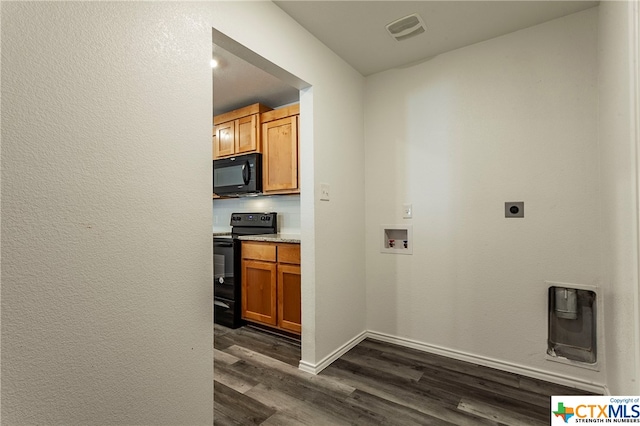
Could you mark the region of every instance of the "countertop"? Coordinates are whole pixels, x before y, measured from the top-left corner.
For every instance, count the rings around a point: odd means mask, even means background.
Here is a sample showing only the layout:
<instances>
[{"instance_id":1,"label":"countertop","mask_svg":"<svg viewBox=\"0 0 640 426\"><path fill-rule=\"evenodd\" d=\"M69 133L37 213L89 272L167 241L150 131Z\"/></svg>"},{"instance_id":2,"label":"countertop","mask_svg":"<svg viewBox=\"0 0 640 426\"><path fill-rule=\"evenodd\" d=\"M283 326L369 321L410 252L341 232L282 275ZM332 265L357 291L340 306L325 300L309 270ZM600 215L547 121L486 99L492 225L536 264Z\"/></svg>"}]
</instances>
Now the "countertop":
<instances>
[{"instance_id":1,"label":"countertop","mask_svg":"<svg viewBox=\"0 0 640 426\"><path fill-rule=\"evenodd\" d=\"M298 234L276 233L278 234L247 235L238 237L239 240L250 241L275 242L286 243L300 243L300 235ZM231 232L213 232L213 237L231 237Z\"/></svg>"},{"instance_id":2,"label":"countertop","mask_svg":"<svg viewBox=\"0 0 640 426\"><path fill-rule=\"evenodd\" d=\"M272 234L252 235L240 236L238 239L242 241L258 241L265 242L288 243L300 243L300 234L285 234L279 233L277 234Z\"/></svg>"}]
</instances>

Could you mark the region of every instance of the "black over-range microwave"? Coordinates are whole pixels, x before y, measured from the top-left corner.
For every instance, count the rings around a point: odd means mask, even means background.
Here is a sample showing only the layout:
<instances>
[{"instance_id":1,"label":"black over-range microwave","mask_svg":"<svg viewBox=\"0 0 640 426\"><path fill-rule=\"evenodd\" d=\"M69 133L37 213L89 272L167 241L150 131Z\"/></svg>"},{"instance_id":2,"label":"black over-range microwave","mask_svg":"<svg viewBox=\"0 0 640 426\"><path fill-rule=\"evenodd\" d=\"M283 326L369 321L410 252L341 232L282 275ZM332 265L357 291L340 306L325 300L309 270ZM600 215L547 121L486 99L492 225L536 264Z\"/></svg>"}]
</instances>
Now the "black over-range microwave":
<instances>
[{"instance_id":1,"label":"black over-range microwave","mask_svg":"<svg viewBox=\"0 0 640 426\"><path fill-rule=\"evenodd\" d=\"M213 192L218 195L236 196L262 193L262 154L258 153L252 153L218 160L213 160Z\"/></svg>"}]
</instances>

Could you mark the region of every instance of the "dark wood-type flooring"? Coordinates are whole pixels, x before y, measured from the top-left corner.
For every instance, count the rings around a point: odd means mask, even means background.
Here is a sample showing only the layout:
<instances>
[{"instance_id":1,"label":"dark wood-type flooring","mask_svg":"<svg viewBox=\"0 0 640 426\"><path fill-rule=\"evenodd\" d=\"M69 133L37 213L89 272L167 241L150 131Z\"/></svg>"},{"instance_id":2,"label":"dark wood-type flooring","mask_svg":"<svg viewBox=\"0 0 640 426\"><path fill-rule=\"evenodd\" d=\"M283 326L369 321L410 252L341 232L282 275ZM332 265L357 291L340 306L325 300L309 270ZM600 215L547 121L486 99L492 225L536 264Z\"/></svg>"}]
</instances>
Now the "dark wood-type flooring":
<instances>
[{"instance_id":1,"label":"dark wood-type flooring","mask_svg":"<svg viewBox=\"0 0 640 426\"><path fill-rule=\"evenodd\" d=\"M214 424L219 425L456 425L548 425L550 421L550 395L587 394L583 391L370 339L362 342L316 376L298 370L300 342L247 327L234 330L215 325L214 372Z\"/></svg>"}]
</instances>

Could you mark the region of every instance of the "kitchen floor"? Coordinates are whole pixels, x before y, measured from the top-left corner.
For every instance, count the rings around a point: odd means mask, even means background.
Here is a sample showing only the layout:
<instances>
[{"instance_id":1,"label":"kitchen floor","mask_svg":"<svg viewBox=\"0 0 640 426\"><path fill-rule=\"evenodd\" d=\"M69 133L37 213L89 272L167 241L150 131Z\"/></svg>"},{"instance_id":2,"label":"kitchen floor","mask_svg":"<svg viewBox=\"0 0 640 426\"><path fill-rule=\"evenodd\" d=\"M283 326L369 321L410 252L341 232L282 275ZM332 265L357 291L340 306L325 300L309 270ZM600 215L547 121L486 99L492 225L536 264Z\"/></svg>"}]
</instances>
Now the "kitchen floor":
<instances>
[{"instance_id":1,"label":"kitchen floor","mask_svg":"<svg viewBox=\"0 0 640 426\"><path fill-rule=\"evenodd\" d=\"M300 342L247 327L233 330L215 324L214 373L214 425L373 425L548 425L550 420L550 395L588 394L583 391L546 382L370 339L362 342L316 376L301 371L297 368L300 357Z\"/></svg>"}]
</instances>

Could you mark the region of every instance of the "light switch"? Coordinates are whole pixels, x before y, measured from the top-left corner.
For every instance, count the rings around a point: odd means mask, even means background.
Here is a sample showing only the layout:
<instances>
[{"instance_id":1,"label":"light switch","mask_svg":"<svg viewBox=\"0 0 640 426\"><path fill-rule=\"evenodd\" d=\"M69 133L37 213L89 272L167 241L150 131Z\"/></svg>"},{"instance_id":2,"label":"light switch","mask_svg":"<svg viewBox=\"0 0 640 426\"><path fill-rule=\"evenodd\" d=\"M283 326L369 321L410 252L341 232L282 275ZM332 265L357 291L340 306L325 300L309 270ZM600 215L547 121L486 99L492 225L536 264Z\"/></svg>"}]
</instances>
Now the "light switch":
<instances>
[{"instance_id":1,"label":"light switch","mask_svg":"<svg viewBox=\"0 0 640 426\"><path fill-rule=\"evenodd\" d=\"M403 218L408 219L408 218L412 218L412 204L403 204Z\"/></svg>"},{"instance_id":2,"label":"light switch","mask_svg":"<svg viewBox=\"0 0 640 426\"><path fill-rule=\"evenodd\" d=\"M320 183L320 200L323 201L330 201L330 185L326 183Z\"/></svg>"}]
</instances>

